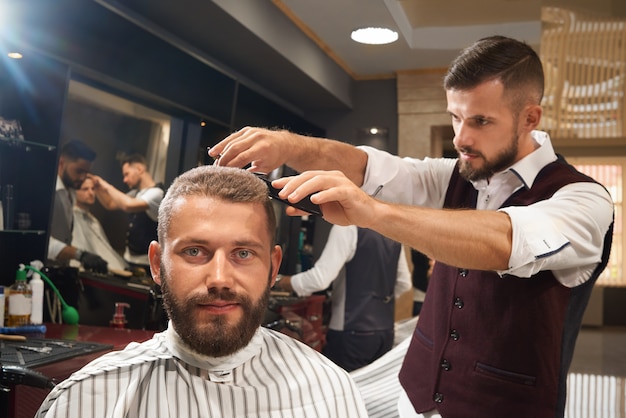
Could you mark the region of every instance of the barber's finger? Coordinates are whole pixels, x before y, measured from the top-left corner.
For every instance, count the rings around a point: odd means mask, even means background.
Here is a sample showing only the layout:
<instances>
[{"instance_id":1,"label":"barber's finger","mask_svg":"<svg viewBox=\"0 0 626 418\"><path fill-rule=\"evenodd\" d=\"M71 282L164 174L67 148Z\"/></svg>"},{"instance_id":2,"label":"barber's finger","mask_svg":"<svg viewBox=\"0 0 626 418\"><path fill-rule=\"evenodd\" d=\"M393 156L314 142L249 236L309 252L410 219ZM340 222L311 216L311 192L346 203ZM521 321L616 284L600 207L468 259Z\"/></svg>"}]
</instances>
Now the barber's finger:
<instances>
[{"instance_id":1,"label":"barber's finger","mask_svg":"<svg viewBox=\"0 0 626 418\"><path fill-rule=\"evenodd\" d=\"M245 127L232 133L221 141L208 149L208 155L216 160L213 164L222 165L226 165L233 160L237 159L241 160L245 157L240 155L244 150L250 148L253 144L251 136L254 131L253 128ZM251 161L239 164L240 168L246 165ZM234 161L232 165L233 165L237 162Z\"/></svg>"},{"instance_id":2,"label":"barber's finger","mask_svg":"<svg viewBox=\"0 0 626 418\"><path fill-rule=\"evenodd\" d=\"M227 145L241 137L242 133L242 130L239 130L232 133L213 146L208 148L208 155L215 159L219 159L223 151Z\"/></svg>"}]
</instances>

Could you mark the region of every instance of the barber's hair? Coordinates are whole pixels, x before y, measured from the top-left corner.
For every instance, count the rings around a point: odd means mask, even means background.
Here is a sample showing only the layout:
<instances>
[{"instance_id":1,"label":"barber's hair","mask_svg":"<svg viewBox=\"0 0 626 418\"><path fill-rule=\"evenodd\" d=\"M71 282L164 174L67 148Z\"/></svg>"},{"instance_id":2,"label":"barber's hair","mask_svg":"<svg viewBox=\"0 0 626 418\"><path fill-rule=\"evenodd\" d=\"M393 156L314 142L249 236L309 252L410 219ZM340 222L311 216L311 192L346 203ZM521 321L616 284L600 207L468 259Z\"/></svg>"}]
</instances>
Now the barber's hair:
<instances>
[{"instance_id":1,"label":"barber's hair","mask_svg":"<svg viewBox=\"0 0 626 418\"><path fill-rule=\"evenodd\" d=\"M120 161L121 165L128 164L138 163L143 165L147 167L147 162L144 156L140 154L136 154L125 155Z\"/></svg>"},{"instance_id":2,"label":"barber's hair","mask_svg":"<svg viewBox=\"0 0 626 418\"><path fill-rule=\"evenodd\" d=\"M469 90L487 81L498 80L503 84L505 92L511 98L513 109L520 108L527 104L540 104L544 89L544 76L542 64L538 55L530 46L523 42L502 36L491 36L479 40L467 48L452 62L444 79L444 89L449 90Z\"/></svg>"},{"instance_id":3,"label":"barber's hair","mask_svg":"<svg viewBox=\"0 0 626 418\"><path fill-rule=\"evenodd\" d=\"M177 200L195 196L208 197L228 202L258 204L262 205L267 219L267 229L270 240L274 243L276 236L276 219L273 205L269 196L267 184L252 173L242 169L222 166L207 165L194 168L178 176L169 187L159 207L158 222L158 239L163 244L167 235L173 211Z\"/></svg>"},{"instance_id":4,"label":"barber's hair","mask_svg":"<svg viewBox=\"0 0 626 418\"><path fill-rule=\"evenodd\" d=\"M93 149L83 142L78 140L71 140L63 145L61 149L60 154L62 157L70 161L76 161L82 159L92 162L96 159L96 153Z\"/></svg>"}]
</instances>

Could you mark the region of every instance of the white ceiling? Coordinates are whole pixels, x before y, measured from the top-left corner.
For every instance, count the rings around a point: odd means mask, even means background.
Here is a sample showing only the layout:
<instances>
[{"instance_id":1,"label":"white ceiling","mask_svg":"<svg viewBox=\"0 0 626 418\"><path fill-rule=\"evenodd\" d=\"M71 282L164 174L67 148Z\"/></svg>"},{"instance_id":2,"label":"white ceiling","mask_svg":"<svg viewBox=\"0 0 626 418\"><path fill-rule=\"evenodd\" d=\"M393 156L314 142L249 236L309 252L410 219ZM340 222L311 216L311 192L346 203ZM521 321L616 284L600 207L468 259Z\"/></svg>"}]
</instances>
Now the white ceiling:
<instances>
[{"instance_id":1,"label":"white ceiling","mask_svg":"<svg viewBox=\"0 0 626 418\"><path fill-rule=\"evenodd\" d=\"M537 46L540 36L541 0L482 0L478 2L463 0L301 0L273 0L274 4L287 13L292 13L306 26L312 30L319 39L337 58L338 63L355 78L367 78L388 75L400 70L431 68L445 68L458 52L472 41L491 34L509 35ZM390 45L360 45L350 39L351 30L365 26L377 26L388 27L399 32L399 40Z\"/></svg>"}]
</instances>

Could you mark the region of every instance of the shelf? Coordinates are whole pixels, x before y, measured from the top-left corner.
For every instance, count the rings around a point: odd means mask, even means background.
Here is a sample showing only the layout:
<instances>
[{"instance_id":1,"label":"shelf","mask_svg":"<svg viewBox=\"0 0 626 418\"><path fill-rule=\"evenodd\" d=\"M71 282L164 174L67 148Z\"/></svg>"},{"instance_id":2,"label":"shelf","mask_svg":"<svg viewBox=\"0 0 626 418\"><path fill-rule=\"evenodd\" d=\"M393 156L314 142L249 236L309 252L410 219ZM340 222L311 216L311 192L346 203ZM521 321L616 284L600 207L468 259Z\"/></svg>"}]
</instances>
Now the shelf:
<instances>
[{"instance_id":1,"label":"shelf","mask_svg":"<svg viewBox=\"0 0 626 418\"><path fill-rule=\"evenodd\" d=\"M0 136L0 145L4 146L15 147L24 147L25 151L29 151L32 149L44 149L48 151L52 151L57 147L49 145L20 139L19 139Z\"/></svg>"},{"instance_id":2,"label":"shelf","mask_svg":"<svg viewBox=\"0 0 626 418\"><path fill-rule=\"evenodd\" d=\"M10 229L6 230L0 230L0 235L4 234L21 235L45 235L47 231L43 230L25 230L13 229Z\"/></svg>"}]
</instances>

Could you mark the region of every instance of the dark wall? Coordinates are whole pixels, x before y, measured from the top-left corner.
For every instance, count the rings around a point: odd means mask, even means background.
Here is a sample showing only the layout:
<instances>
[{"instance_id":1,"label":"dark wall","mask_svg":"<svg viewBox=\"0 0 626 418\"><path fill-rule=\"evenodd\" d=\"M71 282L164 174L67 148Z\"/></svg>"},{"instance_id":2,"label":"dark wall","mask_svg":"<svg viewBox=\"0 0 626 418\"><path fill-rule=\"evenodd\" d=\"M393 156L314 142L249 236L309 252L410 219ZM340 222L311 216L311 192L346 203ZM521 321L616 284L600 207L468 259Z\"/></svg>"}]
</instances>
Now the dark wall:
<instances>
[{"instance_id":1,"label":"dark wall","mask_svg":"<svg viewBox=\"0 0 626 418\"><path fill-rule=\"evenodd\" d=\"M353 98L353 108L350 112L325 114L319 114L315 115L316 122L325 127L328 136L335 139L357 145L365 144L359 137L359 128L379 127L386 128L388 131L385 149L390 152L397 153L398 129L397 91L395 79L386 79L382 80L358 81L354 83Z\"/></svg>"},{"instance_id":2,"label":"dark wall","mask_svg":"<svg viewBox=\"0 0 626 418\"><path fill-rule=\"evenodd\" d=\"M364 141L360 133L360 128L368 128L373 126L387 128L387 137L383 147L378 147L395 154L398 148L398 124L396 79L387 80L359 81L354 84L353 101L354 107L351 112L347 112L340 114L321 114L315 115L316 119L321 125L325 126L328 137L357 145L373 145ZM326 242L331 225L322 219L315 219L313 254L315 261L319 257Z\"/></svg>"}]
</instances>

